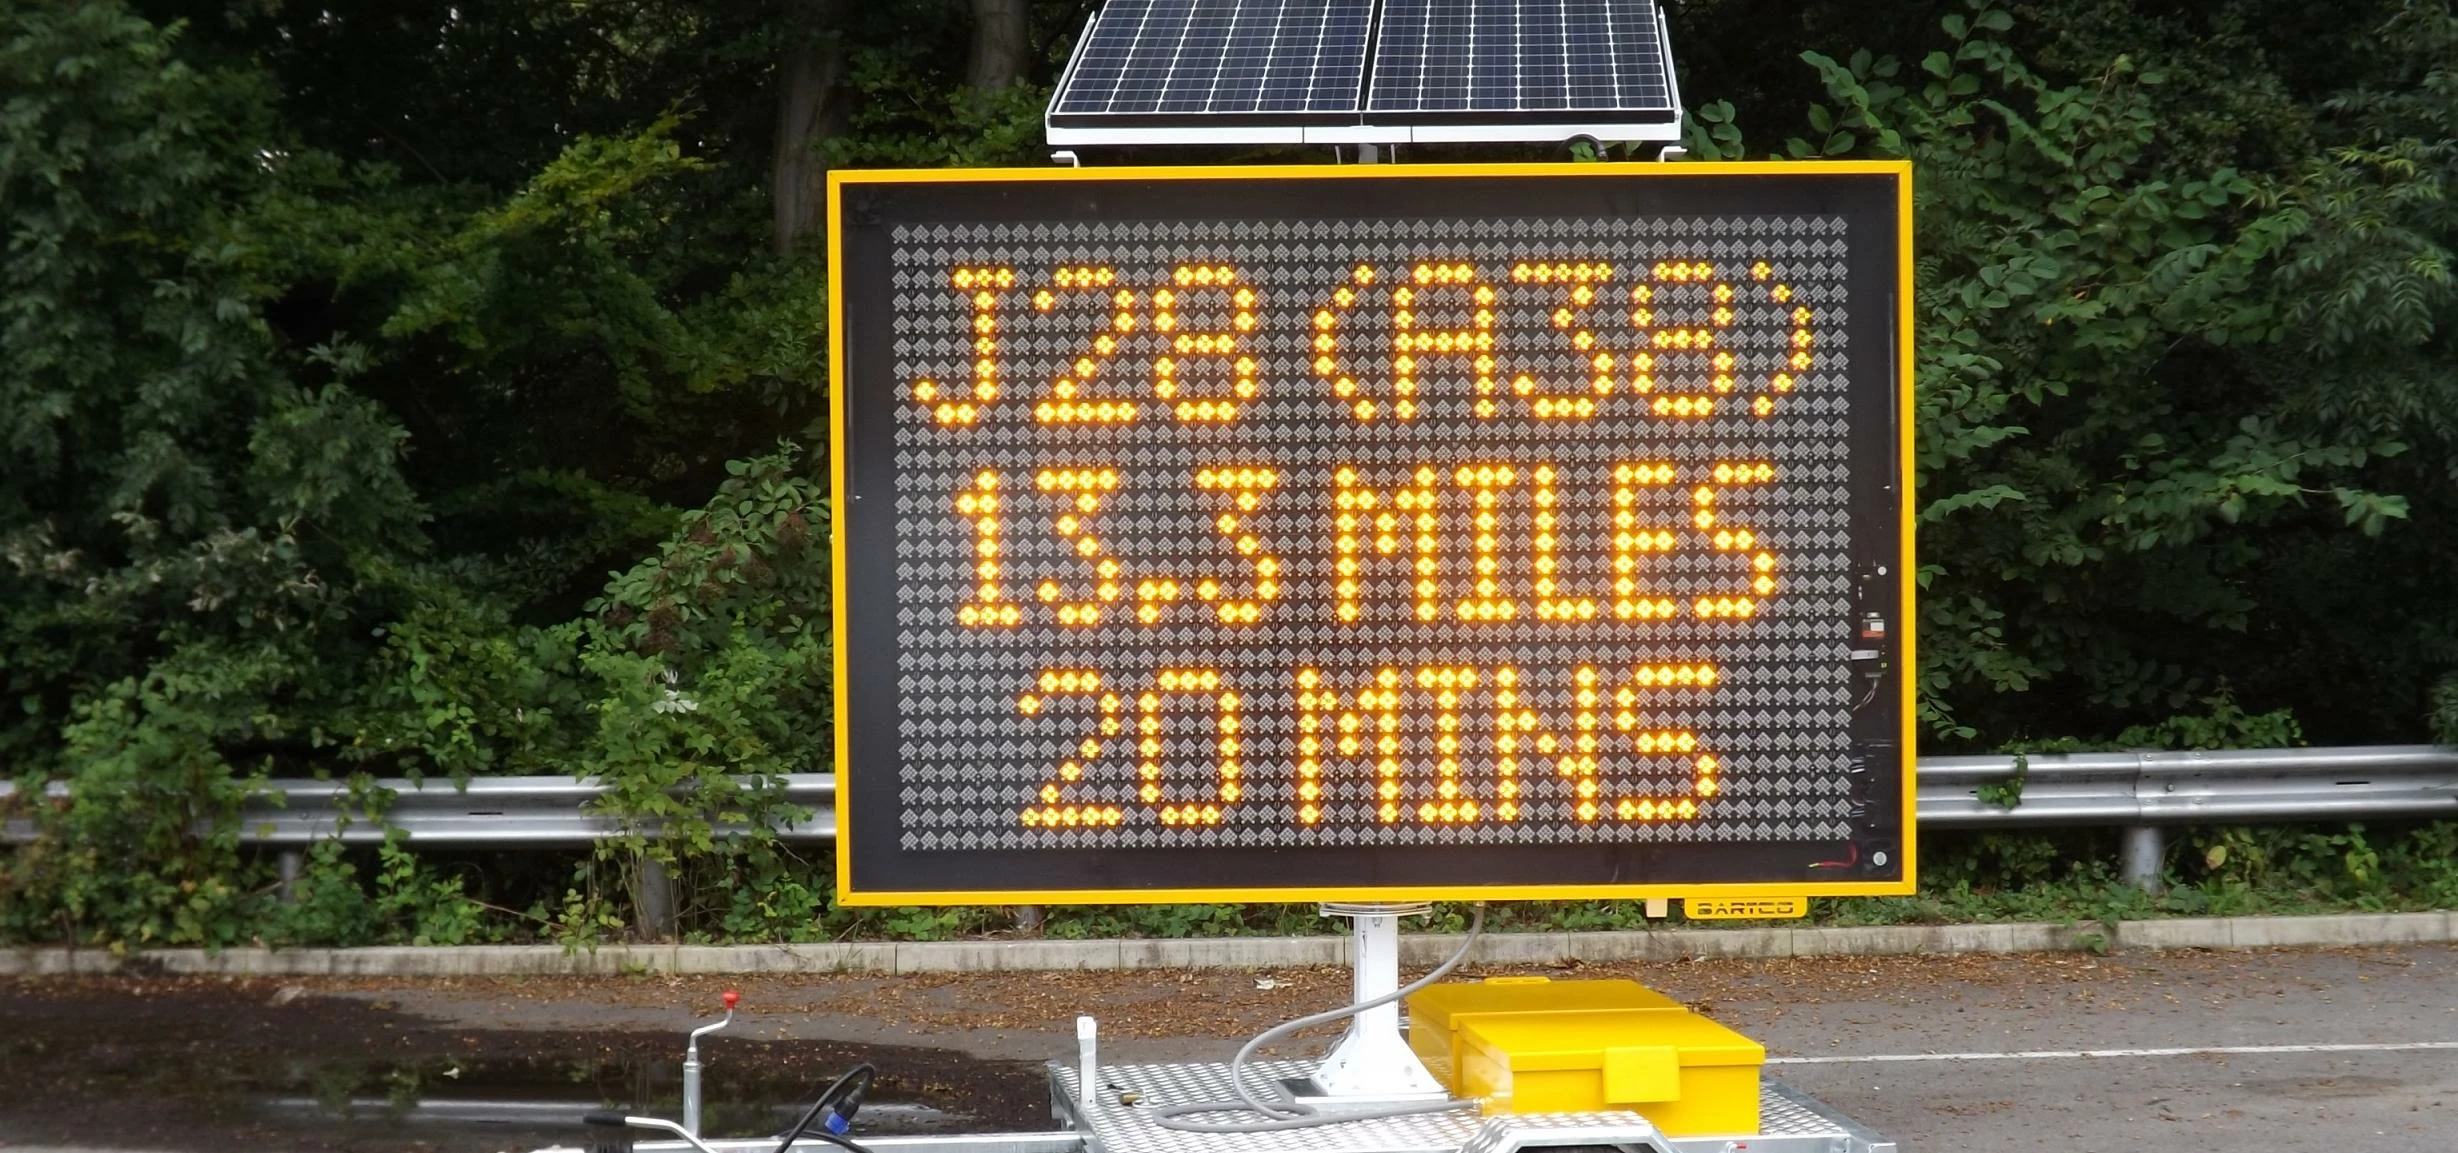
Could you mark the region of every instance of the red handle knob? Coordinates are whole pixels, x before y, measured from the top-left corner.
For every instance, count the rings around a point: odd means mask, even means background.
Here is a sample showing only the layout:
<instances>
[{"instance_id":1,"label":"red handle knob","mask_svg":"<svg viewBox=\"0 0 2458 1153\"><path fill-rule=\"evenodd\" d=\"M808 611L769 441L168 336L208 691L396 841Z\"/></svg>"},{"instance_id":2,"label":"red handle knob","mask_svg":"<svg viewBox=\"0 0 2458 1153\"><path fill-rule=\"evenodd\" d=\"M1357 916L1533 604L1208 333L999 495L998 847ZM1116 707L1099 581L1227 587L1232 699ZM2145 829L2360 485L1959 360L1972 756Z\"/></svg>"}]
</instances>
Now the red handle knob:
<instances>
[{"instance_id":1,"label":"red handle knob","mask_svg":"<svg viewBox=\"0 0 2458 1153\"><path fill-rule=\"evenodd\" d=\"M728 990L723 993L721 998L724 1006L728 1011L732 1011L737 1005L740 999L739 992L732 990Z\"/></svg>"}]
</instances>

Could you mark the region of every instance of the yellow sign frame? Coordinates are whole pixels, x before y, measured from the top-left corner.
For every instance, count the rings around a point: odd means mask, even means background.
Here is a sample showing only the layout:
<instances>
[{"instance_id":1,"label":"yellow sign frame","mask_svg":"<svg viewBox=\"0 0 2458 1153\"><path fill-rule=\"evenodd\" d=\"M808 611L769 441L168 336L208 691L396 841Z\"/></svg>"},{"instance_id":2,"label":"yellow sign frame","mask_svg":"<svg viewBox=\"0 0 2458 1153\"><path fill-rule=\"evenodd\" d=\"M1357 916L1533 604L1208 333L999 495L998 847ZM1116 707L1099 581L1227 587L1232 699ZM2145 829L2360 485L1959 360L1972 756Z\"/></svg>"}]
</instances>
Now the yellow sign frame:
<instances>
[{"instance_id":1,"label":"yellow sign frame","mask_svg":"<svg viewBox=\"0 0 2458 1153\"><path fill-rule=\"evenodd\" d=\"M1917 890L1916 685L1914 460L1912 438L1904 428L1896 436L1900 511L1898 574L1902 597L1900 699L1902 869L1900 880L1815 882L1376 886L1083 890L979 889L911 892L853 889L845 884L852 876L850 742L840 714L835 730L837 900L844 906L1063 904L1474 900L1747 899L1908 895ZM1913 174L1909 161L1746 162L1365 165L1336 166L1296 165L997 169L833 170L827 181L831 491L844 492L845 356L841 230L842 188L854 184L937 182L1104 182L1279 179L1406 180L1459 177L1678 179L1721 176L1890 175L1897 178L1897 413L1907 423L1914 411ZM845 534L832 533L832 635L842 638L847 629ZM850 680L847 650L839 643L834 654L836 684Z\"/></svg>"}]
</instances>

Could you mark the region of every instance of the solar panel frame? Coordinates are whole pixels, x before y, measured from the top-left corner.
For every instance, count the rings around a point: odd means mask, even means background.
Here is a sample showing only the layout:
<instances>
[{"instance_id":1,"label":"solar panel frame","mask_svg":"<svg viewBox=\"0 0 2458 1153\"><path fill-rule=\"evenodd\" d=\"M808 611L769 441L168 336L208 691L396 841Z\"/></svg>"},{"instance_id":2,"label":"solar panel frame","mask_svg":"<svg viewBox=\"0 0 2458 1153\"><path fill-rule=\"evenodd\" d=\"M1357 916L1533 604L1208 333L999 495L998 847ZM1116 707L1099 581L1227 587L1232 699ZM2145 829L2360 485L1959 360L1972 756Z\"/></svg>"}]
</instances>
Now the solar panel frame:
<instances>
[{"instance_id":1,"label":"solar panel frame","mask_svg":"<svg viewBox=\"0 0 2458 1153\"><path fill-rule=\"evenodd\" d=\"M1540 142L1590 138L1603 142L1679 140L1681 107L1662 8L1656 0L1108 0L1089 22L1044 118L1050 144Z\"/></svg>"},{"instance_id":2,"label":"solar panel frame","mask_svg":"<svg viewBox=\"0 0 2458 1153\"><path fill-rule=\"evenodd\" d=\"M1368 119L1425 124L1502 124L1584 120L1679 119L1662 14L1655 0L1382 0L1380 22L1386 31L1378 40L1365 110ZM1551 10L1549 21L1526 18L1539 10Z\"/></svg>"},{"instance_id":3,"label":"solar panel frame","mask_svg":"<svg viewBox=\"0 0 2458 1153\"><path fill-rule=\"evenodd\" d=\"M1050 126L1113 127L1199 124L1218 126L1355 123L1359 116L1373 0L1112 0L1096 13L1049 109Z\"/></svg>"}]
</instances>

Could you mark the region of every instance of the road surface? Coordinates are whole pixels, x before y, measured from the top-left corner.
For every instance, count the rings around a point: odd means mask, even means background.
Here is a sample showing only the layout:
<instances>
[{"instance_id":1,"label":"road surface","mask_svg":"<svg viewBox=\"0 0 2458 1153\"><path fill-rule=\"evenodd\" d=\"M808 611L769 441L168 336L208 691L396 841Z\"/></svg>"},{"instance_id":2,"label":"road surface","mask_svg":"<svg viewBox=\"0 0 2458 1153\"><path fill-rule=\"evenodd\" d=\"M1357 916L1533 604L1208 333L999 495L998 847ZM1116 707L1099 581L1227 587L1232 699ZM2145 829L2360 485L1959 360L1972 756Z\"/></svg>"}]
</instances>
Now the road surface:
<instances>
[{"instance_id":1,"label":"road surface","mask_svg":"<svg viewBox=\"0 0 2458 1153\"><path fill-rule=\"evenodd\" d=\"M1276 1020L1333 1005L1347 992L1344 970L1284 971L619 979L172 981L133 979L0 982L0 1086L0 1150L104 1149L210 1153L242 1149L497 1149L558 1129L420 1124L449 1114L455 1093L477 1102L573 1096L668 1099L680 1030L729 986L744 992L743 1021L708 1045L714 1102L732 1092L781 1109L847 1061L873 1058L888 1073L906 1125L1042 1127L1037 1062L1071 1055L1077 1012L1100 1018L1106 1061L1222 1058L1245 1036ZM1558 978L1628 976L1661 989L1766 1043L1777 1075L1900 1141L1907 1153L2247 1148L2367 1153L2458 1148L2458 948L2435 946L2321 951L1708 961L1545 970ZM356 1122L299 1120L317 1098L360 1101Z\"/></svg>"}]
</instances>

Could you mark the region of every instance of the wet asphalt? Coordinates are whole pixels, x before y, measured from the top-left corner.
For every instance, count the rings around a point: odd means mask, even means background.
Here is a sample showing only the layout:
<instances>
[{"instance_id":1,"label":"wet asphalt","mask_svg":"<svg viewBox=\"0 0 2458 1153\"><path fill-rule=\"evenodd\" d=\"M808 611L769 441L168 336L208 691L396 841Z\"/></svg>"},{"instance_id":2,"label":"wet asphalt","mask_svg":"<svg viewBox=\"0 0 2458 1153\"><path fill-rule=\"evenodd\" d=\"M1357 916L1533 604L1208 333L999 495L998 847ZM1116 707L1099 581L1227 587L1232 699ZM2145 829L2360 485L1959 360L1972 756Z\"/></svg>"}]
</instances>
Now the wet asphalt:
<instances>
[{"instance_id":1,"label":"wet asphalt","mask_svg":"<svg viewBox=\"0 0 2458 1153\"><path fill-rule=\"evenodd\" d=\"M1076 1012L1099 1017L1109 1061L1218 1059L1262 1024L1338 1002L1344 972L1042 974L483 981L0 981L0 1151L119 1150L172 1153L274 1150L496 1151L579 1143L578 1112L616 1103L674 1114L681 1032L727 984L743 987L746 1014L708 1047L712 1131L767 1132L838 1069L868 1059L885 1074L865 1132L1044 1128L1047 1119L1040 1061L1072 1055ZM1558 977L1631 975L1766 1043L1776 1075L1916 1151L2325 1150L2341 1153L2458 1149L2458 948L2432 946L2356 950L1707 962L1552 971Z\"/></svg>"}]
</instances>

